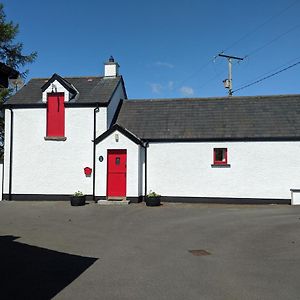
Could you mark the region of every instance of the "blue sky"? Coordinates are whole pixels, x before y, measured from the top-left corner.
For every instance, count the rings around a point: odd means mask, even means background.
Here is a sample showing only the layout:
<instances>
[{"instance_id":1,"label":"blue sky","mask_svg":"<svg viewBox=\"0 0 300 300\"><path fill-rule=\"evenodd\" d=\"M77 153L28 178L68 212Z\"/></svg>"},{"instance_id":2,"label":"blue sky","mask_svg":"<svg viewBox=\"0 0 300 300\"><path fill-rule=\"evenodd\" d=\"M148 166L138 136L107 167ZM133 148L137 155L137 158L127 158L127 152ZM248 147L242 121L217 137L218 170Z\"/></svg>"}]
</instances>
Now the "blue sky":
<instances>
[{"instance_id":1,"label":"blue sky","mask_svg":"<svg viewBox=\"0 0 300 300\"><path fill-rule=\"evenodd\" d=\"M120 65L120 72L124 78L129 98L152 98L225 96L228 92L223 86L222 80L227 78L227 60L213 57L223 50L228 54L243 57L247 56L243 62L233 66L233 89L236 89L299 61L300 61L300 0L254 0L250 1L188 0L183 1L173 0L160 0L145 1L141 0L113 1L91 0L81 1L77 0L71 1L7 0L2 2L8 19L20 24L20 33L16 40L23 42L25 52L38 51L37 61L27 67L30 72L28 78L37 77L47 77L55 73L66 76L103 75L103 63L112 54ZM260 83L236 92L235 95L290 94L300 93L300 64L292 68Z\"/></svg>"}]
</instances>

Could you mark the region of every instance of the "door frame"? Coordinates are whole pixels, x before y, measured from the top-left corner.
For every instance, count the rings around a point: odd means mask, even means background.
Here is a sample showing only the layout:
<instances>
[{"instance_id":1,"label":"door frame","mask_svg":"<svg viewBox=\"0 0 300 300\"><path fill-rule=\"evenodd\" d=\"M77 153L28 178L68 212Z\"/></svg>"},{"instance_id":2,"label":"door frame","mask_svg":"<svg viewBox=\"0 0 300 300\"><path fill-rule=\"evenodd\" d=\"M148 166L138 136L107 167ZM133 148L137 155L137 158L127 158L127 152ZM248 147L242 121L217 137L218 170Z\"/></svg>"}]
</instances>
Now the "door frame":
<instances>
[{"instance_id":1,"label":"door frame","mask_svg":"<svg viewBox=\"0 0 300 300\"><path fill-rule=\"evenodd\" d=\"M107 149L107 167L106 184L106 199L109 200L126 200L127 192L127 149ZM123 154L125 154L126 159L125 164L126 168L125 169L125 196L109 196L108 193L109 175L109 153L115 151L119 151Z\"/></svg>"}]
</instances>

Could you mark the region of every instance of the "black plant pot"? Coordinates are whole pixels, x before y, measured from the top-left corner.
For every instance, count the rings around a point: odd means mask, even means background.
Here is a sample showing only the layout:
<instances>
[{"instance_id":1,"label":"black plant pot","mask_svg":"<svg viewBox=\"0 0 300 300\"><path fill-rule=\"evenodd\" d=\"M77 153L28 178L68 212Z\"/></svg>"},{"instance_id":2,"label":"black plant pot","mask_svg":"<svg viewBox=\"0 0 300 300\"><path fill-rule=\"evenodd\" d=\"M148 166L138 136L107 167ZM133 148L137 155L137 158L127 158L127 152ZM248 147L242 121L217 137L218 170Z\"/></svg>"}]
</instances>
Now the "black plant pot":
<instances>
[{"instance_id":1,"label":"black plant pot","mask_svg":"<svg viewBox=\"0 0 300 300\"><path fill-rule=\"evenodd\" d=\"M71 197L70 201L72 206L81 206L85 205L85 195L81 196L71 196Z\"/></svg>"},{"instance_id":2,"label":"black plant pot","mask_svg":"<svg viewBox=\"0 0 300 300\"><path fill-rule=\"evenodd\" d=\"M145 202L146 202L146 206L160 206L161 202L160 196L156 197L146 197Z\"/></svg>"}]
</instances>

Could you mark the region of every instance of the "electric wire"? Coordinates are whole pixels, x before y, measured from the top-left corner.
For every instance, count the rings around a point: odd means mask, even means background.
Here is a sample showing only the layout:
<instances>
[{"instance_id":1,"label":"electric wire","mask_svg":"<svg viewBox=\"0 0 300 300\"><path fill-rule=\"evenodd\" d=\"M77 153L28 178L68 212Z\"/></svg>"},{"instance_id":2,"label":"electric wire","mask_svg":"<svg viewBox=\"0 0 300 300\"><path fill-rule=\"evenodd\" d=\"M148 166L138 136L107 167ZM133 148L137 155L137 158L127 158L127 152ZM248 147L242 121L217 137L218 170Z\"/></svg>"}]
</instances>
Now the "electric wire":
<instances>
[{"instance_id":1,"label":"electric wire","mask_svg":"<svg viewBox=\"0 0 300 300\"><path fill-rule=\"evenodd\" d=\"M275 72L279 69L284 68L285 66L290 64L296 60L298 60L300 57L300 56L297 57L292 59L281 65L266 72L260 75L255 77L251 80L250 81L250 82L255 81L261 78L262 77L274 72ZM245 85L245 84L241 84L243 85L238 86L238 88ZM247 84L249 83L245 83Z\"/></svg>"},{"instance_id":2,"label":"electric wire","mask_svg":"<svg viewBox=\"0 0 300 300\"><path fill-rule=\"evenodd\" d=\"M202 84L198 86L197 87L197 88L201 88L205 86L209 83L213 81L214 79L218 78L222 75L224 75L228 72L226 71L222 71L224 72L219 72L215 74L216 75L212 77Z\"/></svg>"},{"instance_id":3,"label":"electric wire","mask_svg":"<svg viewBox=\"0 0 300 300\"><path fill-rule=\"evenodd\" d=\"M300 64L300 61L299 61L295 63L276 72L262 78L251 83L241 87L231 92L234 93L238 91L242 90L256 84L261 82L272 77L289 69L294 67L299 64Z\"/></svg>"},{"instance_id":4,"label":"electric wire","mask_svg":"<svg viewBox=\"0 0 300 300\"><path fill-rule=\"evenodd\" d=\"M192 73L182 80L175 85L175 89L181 85L191 78L208 67L211 63L215 61L219 54L221 54L228 50L232 48L245 39L249 36L256 32L264 26L284 13L295 5L299 3L299 0L296 0L276 14L267 19L266 21L260 24L237 40L231 44L219 53L215 55L205 63L203 64ZM299 24L288 31L277 37L266 44L254 50L244 57L245 58L249 58L250 54L251 56L255 53L261 50L277 40L295 29L300 26ZM212 80L214 79L219 76L216 76L211 79ZM206 85L207 82L203 84Z\"/></svg>"},{"instance_id":5,"label":"electric wire","mask_svg":"<svg viewBox=\"0 0 300 300\"><path fill-rule=\"evenodd\" d=\"M285 32L279 35L263 45L257 48L250 52L242 58L244 58L244 59L248 58L261 50L267 47L289 33L300 27L300 24L298 24Z\"/></svg>"},{"instance_id":6,"label":"electric wire","mask_svg":"<svg viewBox=\"0 0 300 300\"><path fill-rule=\"evenodd\" d=\"M221 51L222 54L235 46L243 40L247 38L249 36L256 32L264 26L270 22L274 19L278 17L295 5L299 3L299 0L297 0L293 2L285 8L276 14L272 16L264 22L259 25L252 30L247 33L240 38L236 41L229 45L228 47Z\"/></svg>"},{"instance_id":7,"label":"electric wire","mask_svg":"<svg viewBox=\"0 0 300 300\"><path fill-rule=\"evenodd\" d=\"M184 79L177 83L175 87L176 88L184 83L188 80L193 77L201 71L208 67L212 61L213 62L215 59L215 57L214 57L207 62L202 65L198 68L194 72L189 75Z\"/></svg>"}]
</instances>

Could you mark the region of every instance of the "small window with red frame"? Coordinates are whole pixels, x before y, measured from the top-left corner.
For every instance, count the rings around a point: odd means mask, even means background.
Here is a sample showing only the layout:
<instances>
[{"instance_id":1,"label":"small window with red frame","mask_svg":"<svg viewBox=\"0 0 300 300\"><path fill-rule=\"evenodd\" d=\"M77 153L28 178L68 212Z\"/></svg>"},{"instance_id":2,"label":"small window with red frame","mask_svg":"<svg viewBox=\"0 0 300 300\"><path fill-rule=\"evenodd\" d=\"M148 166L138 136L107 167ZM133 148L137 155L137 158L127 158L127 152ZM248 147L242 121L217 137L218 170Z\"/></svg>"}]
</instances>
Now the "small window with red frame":
<instances>
[{"instance_id":1,"label":"small window with red frame","mask_svg":"<svg viewBox=\"0 0 300 300\"><path fill-rule=\"evenodd\" d=\"M228 164L227 157L227 148L214 148L214 165L226 165Z\"/></svg>"}]
</instances>

